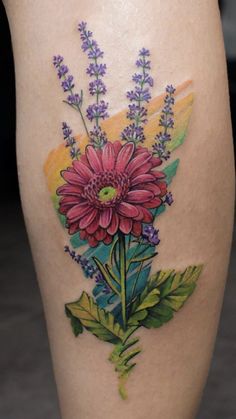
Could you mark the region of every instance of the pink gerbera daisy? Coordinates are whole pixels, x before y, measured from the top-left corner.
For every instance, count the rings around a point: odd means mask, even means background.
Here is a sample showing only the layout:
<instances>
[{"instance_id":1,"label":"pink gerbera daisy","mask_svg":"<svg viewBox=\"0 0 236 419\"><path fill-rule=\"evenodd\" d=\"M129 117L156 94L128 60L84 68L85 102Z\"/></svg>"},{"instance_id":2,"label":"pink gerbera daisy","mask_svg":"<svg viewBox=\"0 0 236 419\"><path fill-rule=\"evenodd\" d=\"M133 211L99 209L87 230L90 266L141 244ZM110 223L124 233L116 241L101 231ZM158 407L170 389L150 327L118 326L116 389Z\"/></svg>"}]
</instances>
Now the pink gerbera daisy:
<instances>
[{"instance_id":1,"label":"pink gerbera daisy","mask_svg":"<svg viewBox=\"0 0 236 419\"><path fill-rule=\"evenodd\" d=\"M150 223L154 220L150 209L159 207L162 203L162 198L166 195L167 189L164 172L153 170L161 164L161 159L155 157L144 147L140 146L136 148L131 141L123 145L117 141L113 143L107 142L103 149L96 149L91 145L87 146L84 155L78 160L73 161L73 165L60 173L67 183L57 189L57 194L61 196L59 207L60 213L66 216L69 233L73 234L79 231L81 239L86 239L91 246L96 246L101 240L106 244L111 243L114 235L119 231L125 234L141 235L142 223Z\"/></svg>"}]
</instances>

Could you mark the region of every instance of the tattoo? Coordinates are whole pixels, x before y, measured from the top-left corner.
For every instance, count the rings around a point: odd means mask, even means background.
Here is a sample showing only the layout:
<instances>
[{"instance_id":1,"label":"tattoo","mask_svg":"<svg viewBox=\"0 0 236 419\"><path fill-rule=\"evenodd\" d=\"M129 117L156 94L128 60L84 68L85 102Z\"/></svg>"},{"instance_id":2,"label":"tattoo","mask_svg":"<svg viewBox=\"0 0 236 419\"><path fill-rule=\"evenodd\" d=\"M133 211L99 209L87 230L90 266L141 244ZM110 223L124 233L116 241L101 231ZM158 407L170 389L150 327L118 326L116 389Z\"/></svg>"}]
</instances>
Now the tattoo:
<instances>
[{"instance_id":1,"label":"tattoo","mask_svg":"<svg viewBox=\"0 0 236 419\"><path fill-rule=\"evenodd\" d=\"M192 82L186 82L176 88L171 85L167 86L164 94L151 99L151 89L154 83L151 74L150 50L141 48L136 63L136 72L132 77L134 88L127 92L128 110L109 117L108 104L103 98L107 90L104 80L108 66L103 62L104 53L99 47L86 23L82 22L78 27L83 49L89 60L87 74L90 78L89 92L94 101L84 110L83 91L76 93L74 79L60 54L54 57L53 62L63 89L67 96L64 102L78 112L83 124L85 133L76 137L67 123L62 123L64 143L50 153L44 167L55 208L63 225L70 237L70 243L64 247L65 252L81 267L85 277L93 282L92 296L85 292L76 300L65 304L66 314L70 320L74 335L78 336L85 329L98 338L114 346L109 359L114 366L119 378L119 393L124 400L127 396L125 385L128 377L135 365L134 358L140 353L139 338L132 335L140 328L158 328L170 320L194 291L202 266L190 266L178 273L174 269L151 272L152 260L157 256L160 249L160 232L156 226L158 219L174 203L169 187L177 171L179 158L167 164L172 152L184 142L193 102L193 93L186 94L176 101L178 94L183 92Z\"/></svg>"}]
</instances>

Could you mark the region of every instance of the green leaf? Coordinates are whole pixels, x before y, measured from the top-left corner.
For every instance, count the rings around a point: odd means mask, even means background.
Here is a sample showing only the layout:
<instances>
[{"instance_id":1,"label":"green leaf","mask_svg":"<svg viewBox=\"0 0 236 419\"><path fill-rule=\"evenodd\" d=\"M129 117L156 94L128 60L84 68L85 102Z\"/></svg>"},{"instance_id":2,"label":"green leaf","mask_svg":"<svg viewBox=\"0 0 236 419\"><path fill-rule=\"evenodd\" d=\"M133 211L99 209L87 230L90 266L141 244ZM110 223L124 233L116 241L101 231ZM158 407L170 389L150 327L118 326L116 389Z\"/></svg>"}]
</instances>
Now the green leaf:
<instances>
[{"instance_id":1,"label":"green leaf","mask_svg":"<svg viewBox=\"0 0 236 419\"><path fill-rule=\"evenodd\" d=\"M83 327L79 319L73 316L71 312L65 306L65 311L68 318L70 318L71 321L71 325L73 332L76 337L83 332Z\"/></svg>"},{"instance_id":2,"label":"green leaf","mask_svg":"<svg viewBox=\"0 0 236 419\"><path fill-rule=\"evenodd\" d=\"M163 173L164 172L166 176L165 180L169 186L170 182L171 183L173 178L176 174L178 168L179 162L181 160L177 159L163 169Z\"/></svg>"},{"instance_id":3,"label":"green leaf","mask_svg":"<svg viewBox=\"0 0 236 419\"><path fill-rule=\"evenodd\" d=\"M196 287L196 282L199 277L202 270L202 266L190 266L183 272L176 272L172 270L164 271L160 271L150 277L146 287L133 303L131 307L131 315L129 319L129 325L139 324L149 328L153 327L156 328L161 326L172 318L173 314L179 310L190 296Z\"/></svg>"},{"instance_id":4,"label":"green leaf","mask_svg":"<svg viewBox=\"0 0 236 419\"><path fill-rule=\"evenodd\" d=\"M90 296L84 291L78 301L66 304L66 310L74 317L78 319L83 326L97 337L103 341L110 342L115 344L120 342L123 338L124 332L120 325L116 323L114 317L110 312L106 312L105 310L100 308Z\"/></svg>"}]
</instances>

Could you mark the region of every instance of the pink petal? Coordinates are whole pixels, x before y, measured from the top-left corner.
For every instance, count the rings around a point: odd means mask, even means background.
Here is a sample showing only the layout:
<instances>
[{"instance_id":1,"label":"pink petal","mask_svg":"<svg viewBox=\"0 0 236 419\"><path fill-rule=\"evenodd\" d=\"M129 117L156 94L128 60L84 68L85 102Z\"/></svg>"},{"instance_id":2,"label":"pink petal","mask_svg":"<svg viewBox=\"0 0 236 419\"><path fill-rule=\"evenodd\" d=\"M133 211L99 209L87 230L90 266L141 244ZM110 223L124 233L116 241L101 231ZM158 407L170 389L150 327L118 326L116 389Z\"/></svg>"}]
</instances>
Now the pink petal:
<instances>
[{"instance_id":1,"label":"pink petal","mask_svg":"<svg viewBox=\"0 0 236 419\"><path fill-rule=\"evenodd\" d=\"M95 218L97 214L98 210L96 209L91 209L86 215L81 218L79 225L80 229L84 229L88 227L92 222Z\"/></svg>"},{"instance_id":2,"label":"pink petal","mask_svg":"<svg viewBox=\"0 0 236 419\"><path fill-rule=\"evenodd\" d=\"M99 224L101 227L106 229L109 225L111 221L112 215L112 208L108 208L101 210L100 215Z\"/></svg>"},{"instance_id":3,"label":"pink petal","mask_svg":"<svg viewBox=\"0 0 236 419\"><path fill-rule=\"evenodd\" d=\"M82 240L86 240L88 237L88 235L86 231L85 230L81 230L80 233L80 239Z\"/></svg>"},{"instance_id":4,"label":"pink petal","mask_svg":"<svg viewBox=\"0 0 236 419\"><path fill-rule=\"evenodd\" d=\"M67 170L61 172L61 176L62 176L64 180L73 185L86 185L87 183L85 179L77 174L77 173Z\"/></svg>"},{"instance_id":5,"label":"pink petal","mask_svg":"<svg viewBox=\"0 0 236 419\"><path fill-rule=\"evenodd\" d=\"M60 200L60 205L76 205L76 204L84 202L81 198L82 197L70 195L67 195L63 197Z\"/></svg>"},{"instance_id":6,"label":"pink petal","mask_svg":"<svg viewBox=\"0 0 236 419\"><path fill-rule=\"evenodd\" d=\"M76 171L79 175L81 177L87 182L92 178L93 174L93 173L83 162L76 160L73 161L73 166Z\"/></svg>"},{"instance_id":7,"label":"pink petal","mask_svg":"<svg viewBox=\"0 0 236 419\"><path fill-rule=\"evenodd\" d=\"M96 247L98 245L98 241L92 236L89 236L88 238L89 246L92 247Z\"/></svg>"},{"instance_id":8,"label":"pink petal","mask_svg":"<svg viewBox=\"0 0 236 419\"><path fill-rule=\"evenodd\" d=\"M120 142L121 141L115 141L113 144L115 154L116 158L122 146Z\"/></svg>"},{"instance_id":9,"label":"pink petal","mask_svg":"<svg viewBox=\"0 0 236 419\"><path fill-rule=\"evenodd\" d=\"M130 142L129 142L122 146L122 147L118 154L116 164L116 168L117 172L122 172L124 171L132 156L134 151L134 144Z\"/></svg>"},{"instance_id":10,"label":"pink petal","mask_svg":"<svg viewBox=\"0 0 236 419\"><path fill-rule=\"evenodd\" d=\"M98 173L102 171L102 166L101 161L98 156L98 155L93 146L89 145L86 148L86 153L88 161L91 167L94 171L96 173Z\"/></svg>"},{"instance_id":11,"label":"pink petal","mask_svg":"<svg viewBox=\"0 0 236 419\"><path fill-rule=\"evenodd\" d=\"M151 191L139 190L128 191L126 198L127 201L133 203L142 203L147 202L154 198L154 194Z\"/></svg>"},{"instance_id":12,"label":"pink petal","mask_svg":"<svg viewBox=\"0 0 236 419\"><path fill-rule=\"evenodd\" d=\"M89 206L87 202L83 202L74 206L68 211L67 216L70 222L74 222L78 220L82 217L88 212L91 211L92 208Z\"/></svg>"},{"instance_id":13,"label":"pink petal","mask_svg":"<svg viewBox=\"0 0 236 419\"><path fill-rule=\"evenodd\" d=\"M104 239L106 236L107 235L106 230L105 230L101 228L100 228L96 231L95 236L96 240L100 241L104 240Z\"/></svg>"},{"instance_id":14,"label":"pink petal","mask_svg":"<svg viewBox=\"0 0 236 419\"><path fill-rule=\"evenodd\" d=\"M147 182L155 181L155 176L153 176L153 175L149 173L144 173L146 174L142 174L133 178L131 182L131 186L139 185L139 184Z\"/></svg>"},{"instance_id":15,"label":"pink petal","mask_svg":"<svg viewBox=\"0 0 236 419\"><path fill-rule=\"evenodd\" d=\"M158 182L158 185L161 190L161 192L160 196L164 196L166 194L167 190L167 186L166 182Z\"/></svg>"},{"instance_id":16,"label":"pink petal","mask_svg":"<svg viewBox=\"0 0 236 419\"><path fill-rule=\"evenodd\" d=\"M157 197L158 198L155 198L152 200L146 203L144 203L144 207L147 208L155 208L159 207L162 203L162 200L161 199Z\"/></svg>"},{"instance_id":17,"label":"pink petal","mask_svg":"<svg viewBox=\"0 0 236 419\"><path fill-rule=\"evenodd\" d=\"M65 184L59 187L58 187L56 191L57 195L73 195L75 196L80 195L83 190L83 188L81 186L77 185L76 186L69 184Z\"/></svg>"},{"instance_id":18,"label":"pink petal","mask_svg":"<svg viewBox=\"0 0 236 419\"><path fill-rule=\"evenodd\" d=\"M112 219L110 224L107 230L108 233L113 236L114 235L115 235L118 229L119 223L119 219L118 215L114 212L113 211Z\"/></svg>"},{"instance_id":19,"label":"pink petal","mask_svg":"<svg viewBox=\"0 0 236 419\"><path fill-rule=\"evenodd\" d=\"M131 217L132 218L138 216L139 212L137 208L133 205L127 202L121 202L117 208L117 212L123 216L127 217Z\"/></svg>"},{"instance_id":20,"label":"pink petal","mask_svg":"<svg viewBox=\"0 0 236 419\"><path fill-rule=\"evenodd\" d=\"M108 235L107 235L104 240L103 239L104 244L109 245L112 241L113 237Z\"/></svg>"},{"instance_id":21,"label":"pink petal","mask_svg":"<svg viewBox=\"0 0 236 419\"><path fill-rule=\"evenodd\" d=\"M151 213L150 211L149 213L149 210L141 206L139 206L140 213L142 216L141 221L145 223L151 223L153 221L153 217Z\"/></svg>"},{"instance_id":22,"label":"pink petal","mask_svg":"<svg viewBox=\"0 0 236 419\"><path fill-rule=\"evenodd\" d=\"M161 190L158 185L159 184L151 183L146 183L148 184L139 185L139 187L149 191L153 192L155 196L157 196L161 194Z\"/></svg>"},{"instance_id":23,"label":"pink petal","mask_svg":"<svg viewBox=\"0 0 236 419\"><path fill-rule=\"evenodd\" d=\"M97 215L92 222L87 228L86 231L89 232L87 233L91 235L95 233L95 232L99 227L99 214L97 214Z\"/></svg>"},{"instance_id":24,"label":"pink petal","mask_svg":"<svg viewBox=\"0 0 236 419\"><path fill-rule=\"evenodd\" d=\"M166 177L165 173L158 171L152 171L151 173L158 179L162 179Z\"/></svg>"},{"instance_id":25,"label":"pink petal","mask_svg":"<svg viewBox=\"0 0 236 419\"><path fill-rule=\"evenodd\" d=\"M152 167L150 162L146 163L142 165L137 166L137 168L133 171L132 176L132 178L136 177L142 174L149 172ZM127 168L127 173L130 173Z\"/></svg>"},{"instance_id":26,"label":"pink petal","mask_svg":"<svg viewBox=\"0 0 236 419\"><path fill-rule=\"evenodd\" d=\"M102 161L103 167L105 171L110 171L114 169L115 163L115 154L113 146L114 145L109 142L104 146L102 157Z\"/></svg>"},{"instance_id":27,"label":"pink petal","mask_svg":"<svg viewBox=\"0 0 236 419\"><path fill-rule=\"evenodd\" d=\"M79 223L77 222L78 223L73 223L69 228L69 234L72 235L79 231Z\"/></svg>"},{"instance_id":28,"label":"pink petal","mask_svg":"<svg viewBox=\"0 0 236 419\"><path fill-rule=\"evenodd\" d=\"M130 218L120 217L119 229L125 234L129 234L131 231L133 222L132 221Z\"/></svg>"},{"instance_id":29,"label":"pink petal","mask_svg":"<svg viewBox=\"0 0 236 419\"><path fill-rule=\"evenodd\" d=\"M151 158L152 157L151 154L145 152L140 154L131 161L126 168L126 172L130 174L128 175L132 175L136 169L140 167L140 166L144 166ZM141 172L144 173L145 173L145 171ZM151 166L152 168L152 165Z\"/></svg>"},{"instance_id":30,"label":"pink petal","mask_svg":"<svg viewBox=\"0 0 236 419\"><path fill-rule=\"evenodd\" d=\"M141 235L142 231L142 224L139 222L133 222L132 230L132 234L137 237L139 237Z\"/></svg>"},{"instance_id":31,"label":"pink petal","mask_svg":"<svg viewBox=\"0 0 236 419\"><path fill-rule=\"evenodd\" d=\"M153 168L161 165L162 164L162 160L158 157L152 157L150 161L150 164L151 162Z\"/></svg>"}]
</instances>

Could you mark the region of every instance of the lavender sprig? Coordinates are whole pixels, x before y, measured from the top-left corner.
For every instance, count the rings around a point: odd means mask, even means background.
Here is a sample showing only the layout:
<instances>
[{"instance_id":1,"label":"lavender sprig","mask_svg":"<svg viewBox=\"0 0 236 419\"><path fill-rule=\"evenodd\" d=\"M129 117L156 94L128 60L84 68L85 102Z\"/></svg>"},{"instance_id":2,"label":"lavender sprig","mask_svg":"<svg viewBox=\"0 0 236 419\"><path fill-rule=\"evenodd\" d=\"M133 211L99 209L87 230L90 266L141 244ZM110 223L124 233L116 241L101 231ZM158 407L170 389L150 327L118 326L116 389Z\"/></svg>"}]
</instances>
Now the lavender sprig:
<instances>
[{"instance_id":1,"label":"lavender sprig","mask_svg":"<svg viewBox=\"0 0 236 419\"><path fill-rule=\"evenodd\" d=\"M166 145L172 138L170 132L174 127L174 117L173 106L175 102L174 94L176 89L171 85L166 86L166 95L164 101L164 105L161 114L160 118L159 125L163 129L155 136L155 143L153 146L153 151L154 155L156 155L160 158L166 160L170 157L170 153L167 149Z\"/></svg>"},{"instance_id":2,"label":"lavender sprig","mask_svg":"<svg viewBox=\"0 0 236 419\"><path fill-rule=\"evenodd\" d=\"M68 245L67 244L64 248L65 253L68 253L71 258L78 264L80 265L83 270L84 273L87 278L94 279L96 283L103 286L102 292L106 294L110 294L111 290L109 286L104 279L102 274L98 268L88 259L82 255L78 254L73 250L72 251Z\"/></svg>"},{"instance_id":3,"label":"lavender sprig","mask_svg":"<svg viewBox=\"0 0 236 419\"><path fill-rule=\"evenodd\" d=\"M86 71L89 76L94 79L89 83L89 92L95 99L95 103L88 106L86 115L90 122L95 121L95 125L93 129L90 133L93 138L97 136L97 130L100 125L99 123L101 119L105 119L109 116L107 111L108 107L108 103L100 99L101 96L105 95L107 90L105 85L102 79L106 73L107 65L103 63L99 63L99 59L103 58L104 53L99 47L97 43L93 38L93 33L87 29L87 22L81 22L78 26L78 31L80 32L80 36L82 43L82 50L87 53L88 58L92 61L89 65ZM103 143L97 142L97 147L102 147Z\"/></svg>"},{"instance_id":4,"label":"lavender sprig","mask_svg":"<svg viewBox=\"0 0 236 419\"><path fill-rule=\"evenodd\" d=\"M139 52L138 60L136 62L136 66L139 71L133 75L132 79L135 84L135 89L127 92L127 97L130 101L129 109L127 113L127 117L132 123L125 128L121 134L121 138L125 141L132 141L136 144L145 142L144 130L144 126L147 121L147 109L144 105L149 102L151 98L150 89L153 85L153 78L150 76L149 71L151 67L149 58L150 54L149 50L142 48Z\"/></svg>"},{"instance_id":5,"label":"lavender sprig","mask_svg":"<svg viewBox=\"0 0 236 419\"><path fill-rule=\"evenodd\" d=\"M68 68L64 63L64 59L61 55L57 55L53 57L53 64L57 71L58 78L61 80L61 85L65 93L68 93L67 100L63 101L66 103L74 109L79 112L80 116L86 132L89 138L89 133L87 127L81 108L83 103L83 91L81 90L80 94L74 92L74 88L75 86L74 82L74 78L71 74L67 74L69 73L69 69Z\"/></svg>"},{"instance_id":6,"label":"lavender sprig","mask_svg":"<svg viewBox=\"0 0 236 419\"><path fill-rule=\"evenodd\" d=\"M149 244L153 246L155 246L159 245L160 241L159 236L159 230L155 229L153 225L145 225L143 228L142 234L143 242Z\"/></svg>"},{"instance_id":7,"label":"lavender sprig","mask_svg":"<svg viewBox=\"0 0 236 419\"><path fill-rule=\"evenodd\" d=\"M65 142L65 146L69 148L70 148L70 155L72 159L78 159L78 158L81 154L81 152L73 135L72 134L72 130L66 122L63 122L62 125L62 129L63 135Z\"/></svg>"}]
</instances>

